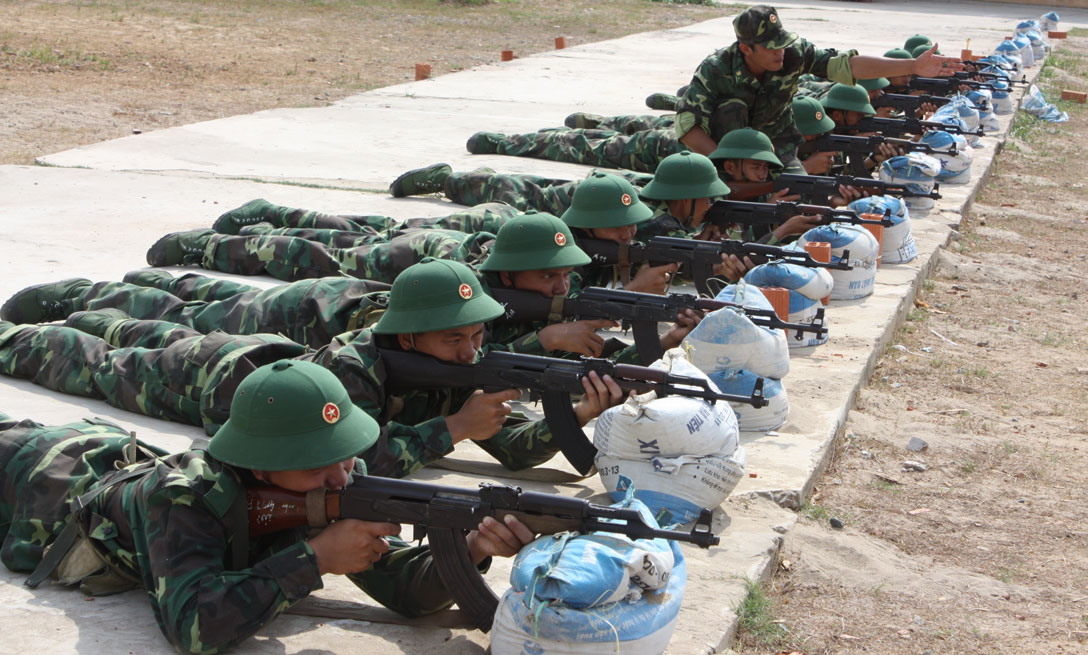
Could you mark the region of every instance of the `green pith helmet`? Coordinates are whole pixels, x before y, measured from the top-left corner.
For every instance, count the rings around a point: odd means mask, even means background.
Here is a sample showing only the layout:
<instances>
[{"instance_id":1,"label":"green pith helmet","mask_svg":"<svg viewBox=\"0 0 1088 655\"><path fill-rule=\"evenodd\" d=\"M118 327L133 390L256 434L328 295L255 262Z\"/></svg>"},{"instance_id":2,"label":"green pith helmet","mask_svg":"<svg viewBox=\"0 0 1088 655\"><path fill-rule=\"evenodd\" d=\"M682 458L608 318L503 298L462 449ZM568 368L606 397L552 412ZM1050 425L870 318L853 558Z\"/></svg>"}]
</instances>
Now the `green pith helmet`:
<instances>
[{"instance_id":1,"label":"green pith helmet","mask_svg":"<svg viewBox=\"0 0 1088 655\"><path fill-rule=\"evenodd\" d=\"M372 332L380 334L407 334L451 329L489 321L504 313L503 307L484 292L477 277L466 265L455 261L426 258L419 263L409 267L399 274L391 287L385 312L372 328Z\"/></svg>"},{"instance_id":2,"label":"green pith helmet","mask_svg":"<svg viewBox=\"0 0 1088 655\"><path fill-rule=\"evenodd\" d=\"M926 45L927 49L933 45L933 41L927 36L919 34L915 34L908 38L903 45L902 49L908 52L912 52L920 45Z\"/></svg>"},{"instance_id":3,"label":"green pith helmet","mask_svg":"<svg viewBox=\"0 0 1088 655\"><path fill-rule=\"evenodd\" d=\"M719 179L714 163L707 157L697 153L686 151L670 155L661 161L656 170L652 181L641 190L642 197L658 200L676 200L720 197L730 194L730 188Z\"/></svg>"},{"instance_id":4,"label":"green pith helmet","mask_svg":"<svg viewBox=\"0 0 1088 655\"><path fill-rule=\"evenodd\" d=\"M734 31L738 42L747 43L756 43L770 49L779 49L787 47L798 38L796 34L786 31L782 26L776 10L772 7L764 5L757 5L748 8L733 20Z\"/></svg>"},{"instance_id":5,"label":"green pith helmet","mask_svg":"<svg viewBox=\"0 0 1088 655\"><path fill-rule=\"evenodd\" d=\"M869 92L883 89L891 85L887 78L881 77L880 78L862 79L857 80L857 85Z\"/></svg>"},{"instance_id":6,"label":"green pith helmet","mask_svg":"<svg viewBox=\"0 0 1088 655\"><path fill-rule=\"evenodd\" d=\"M821 103L827 112L833 110L852 111L859 112L870 116L875 114L875 110L869 102L868 92L860 86L852 86L836 83L828 92Z\"/></svg>"},{"instance_id":7,"label":"green pith helmet","mask_svg":"<svg viewBox=\"0 0 1088 655\"><path fill-rule=\"evenodd\" d=\"M932 44L920 44L910 51L913 58L917 58L921 55L925 53L928 49L932 47ZM942 54L939 49L934 51L934 54Z\"/></svg>"},{"instance_id":8,"label":"green pith helmet","mask_svg":"<svg viewBox=\"0 0 1088 655\"><path fill-rule=\"evenodd\" d=\"M883 57L887 58L900 59L913 59L909 51L899 48L895 48L897 49L892 49L884 53Z\"/></svg>"},{"instance_id":9,"label":"green pith helmet","mask_svg":"<svg viewBox=\"0 0 1088 655\"><path fill-rule=\"evenodd\" d=\"M354 405L340 380L330 371L312 362L283 360L259 368L240 383L233 397L229 418L210 440L207 452L222 462L243 468L270 471L301 470L321 468L360 454L376 442L380 427L368 414Z\"/></svg>"},{"instance_id":10,"label":"green pith helmet","mask_svg":"<svg viewBox=\"0 0 1088 655\"><path fill-rule=\"evenodd\" d=\"M622 227L643 222L653 217L653 211L640 201L634 188L627 180L614 175L595 172L577 186L572 198L570 207L564 212L561 218L569 227L586 228L603 228Z\"/></svg>"},{"instance_id":11,"label":"green pith helmet","mask_svg":"<svg viewBox=\"0 0 1088 655\"><path fill-rule=\"evenodd\" d=\"M590 257L577 246L568 226L558 218L550 214L533 211L517 216L505 223L498 231L490 253L478 270L485 271L520 271L563 268L583 266L591 262Z\"/></svg>"},{"instance_id":12,"label":"green pith helmet","mask_svg":"<svg viewBox=\"0 0 1088 655\"><path fill-rule=\"evenodd\" d=\"M713 160L720 159L750 159L767 162L773 167L782 169L782 164L775 154L774 149L769 137L754 128L741 128L729 132L720 140L717 148L708 157Z\"/></svg>"},{"instance_id":13,"label":"green pith helmet","mask_svg":"<svg viewBox=\"0 0 1088 655\"><path fill-rule=\"evenodd\" d=\"M808 136L821 135L831 131L835 128L835 122L827 116L823 106L814 97L795 96L792 102L792 109L796 126L803 135Z\"/></svg>"}]
</instances>

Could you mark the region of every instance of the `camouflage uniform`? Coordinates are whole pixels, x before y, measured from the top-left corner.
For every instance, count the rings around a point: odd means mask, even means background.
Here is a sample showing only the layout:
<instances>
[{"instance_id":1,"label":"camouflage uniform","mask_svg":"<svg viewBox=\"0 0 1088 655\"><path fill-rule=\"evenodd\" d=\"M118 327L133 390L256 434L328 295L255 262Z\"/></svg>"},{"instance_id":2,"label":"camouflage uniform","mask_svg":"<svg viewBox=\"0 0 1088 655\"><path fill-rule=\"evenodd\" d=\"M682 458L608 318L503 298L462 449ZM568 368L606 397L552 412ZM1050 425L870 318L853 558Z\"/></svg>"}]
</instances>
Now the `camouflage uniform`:
<instances>
[{"instance_id":1,"label":"camouflage uniform","mask_svg":"<svg viewBox=\"0 0 1088 655\"><path fill-rule=\"evenodd\" d=\"M79 313L67 320L95 333L67 326L16 326L0 320L0 373L30 380L55 391L101 399L118 408L168 420L202 426L211 435L226 421L235 390L243 378L261 365L288 358L313 361L333 372L344 383L354 403L383 425L379 443L362 455L373 474L401 478L454 450L444 417L458 411L474 390L469 388L414 391L398 397L386 392L387 375L369 329L344 333L316 352L281 336L268 334L234 335L219 332L203 335L193 329L164 321L128 320L81 325ZM546 422L510 419L500 433L477 444L513 471L549 460L557 451Z\"/></svg>"},{"instance_id":2,"label":"camouflage uniform","mask_svg":"<svg viewBox=\"0 0 1088 655\"><path fill-rule=\"evenodd\" d=\"M652 173L660 161L669 155L686 150L685 146L679 142L671 128L663 128L637 131L632 134L600 129L584 129L552 128L533 133L502 135L491 152L503 155L527 157L582 164L607 168L620 168L634 171Z\"/></svg>"},{"instance_id":3,"label":"camouflage uniform","mask_svg":"<svg viewBox=\"0 0 1088 655\"><path fill-rule=\"evenodd\" d=\"M297 236L308 238L308 229L316 230L310 240L320 241L332 246L345 247L345 241L335 242L335 232L330 233L330 241L324 241L321 236L321 230L337 231L353 235L359 245L384 241L400 236L408 228L437 228L469 233L476 232L495 232L508 220L521 212L506 204L486 201L472 203L469 209L438 217L413 218L402 220L380 215L337 215L310 210L272 206L260 216L260 221L274 228L286 228L282 230L259 229L259 233L274 236ZM236 224L222 219L216 222L215 229L223 234L234 234L238 232ZM240 231L254 233L253 226Z\"/></svg>"},{"instance_id":4,"label":"camouflage uniform","mask_svg":"<svg viewBox=\"0 0 1088 655\"><path fill-rule=\"evenodd\" d=\"M513 174L497 173L490 169L482 168L466 173L451 173L444 183L444 195L453 202L469 206L495 202L511 206L521 211L534 210L560 216L570 207L572 196L582 180L567 180L524 174ZM652 175L646 173L618 172L636 187L642 187L652 179ZM643 201L650 204L654 201Z\"/></svg>"},{"instance_id":5,"label":"camouflage uniform","mask_svg":"<svg viewBox=\"0 0 1088 655\"><path fill-rule=\"evenodd\" d=\"M472 262L481 259L494 235L486 232L468 234L459 231L436 229L406 230L392 240L377 240L372 236L359 236L357 241L351 241L353 233L336 232L326 236L341 245L333 246L299 237L254 235L250 236L212 234L201 254L185 255L184 264L197 264L206 269L245 275L268 275L286 281L341 275L390 283L402 270L426 257Z\"/></svg>"},{"instance_id":6,"label":"camouflage uniform","mask_svg":"<svg viewBox=\"0 0 1088 655\"><path fill-rule=\"evenodd\" d=\"M238 644L301 599L323 586L314 551L305 541L306 527L249 539L245 562L232 562L232 541L247 530L230 510L243 500L244 486L256 484L250 472L225 465L198 449L145 463L146 474L121 482L94 500L80 517L92 544L113 569L147 591L157 623L168 640L183 652L215 653ZM14 571L33 571L47 546L68 522L68 501L90 489L121 460L128 437L123 428L103 419L91 419L51 428L29 421L15 422L0 413L0 530L2 563ZM368 570L347 577L377 601L407 616L421 616L447 607L453 602L440 580L427 546L412 547L397 539L390 539L390 551ZM355 474L364 472L357 461Z\"/></svg>"},{"instance_id":7,"label":"camouflage uniform","mask_svg":"<svg viewBox=\"0 0 1088 655\"><path fill-rule=\"evenodd\" d=\"M804 140L794 125L791 104L801 75L807 73L847 84L855 83L847 60L858 53L854 49L841 54L832 49L821 49L800 38L786 47L783 67L778 71L765 73L760 81L749 72L737 43L717 51L705 59L696 70L690 85L678 104L675 127L676 137L682 137L695 126L700 127L717 143L727 132L743 127L752 127L766 134L773 142L776 153L785 166L784 172L795 172L800 166L796 159L796 148Z\"/></svg>"},{"instance_id":8,"label":"camouflage uniform","mask_svg":"<svg viewBox=\"0 0 1088 655\"><path fill-rule=\"evenodd\" d=\"M835 82L817 77L809 74L804 74L799 77L798 82L798 87L795 96L808 97L812 97L818 100L822 100L830 89L834 86Z\"/></svg>"},{"instance_id":9,"label":"camouflage uniform","mask_svg":"<svg viewBox=\"0 0 1088 655\"><path fill-rule=\"evenodd\" d=\"M100 282L81 289L78 296L68 299L65 305L74 311L116 308L134 318L167 321L190 327L204 335L219 330L232 334L280 333L295 342L317 348L326 344L336 335L368 324L367 317L384 308L388 285L349 277L328 277L303 280L264 290L236 282L190 274L178 278L144 271L133 279L145 279L148 286L119 282Z\"/></svg>"}]
</instances>

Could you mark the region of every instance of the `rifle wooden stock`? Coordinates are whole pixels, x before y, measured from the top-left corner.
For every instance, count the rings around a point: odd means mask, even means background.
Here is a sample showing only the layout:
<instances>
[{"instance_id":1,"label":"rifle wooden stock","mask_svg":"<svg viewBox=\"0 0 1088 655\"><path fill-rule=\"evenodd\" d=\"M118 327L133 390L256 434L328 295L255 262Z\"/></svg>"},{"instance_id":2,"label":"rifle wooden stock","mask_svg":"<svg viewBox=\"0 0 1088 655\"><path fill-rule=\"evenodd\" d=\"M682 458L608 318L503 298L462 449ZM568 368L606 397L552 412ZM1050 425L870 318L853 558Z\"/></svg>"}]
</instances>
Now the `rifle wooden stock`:
<instances>
[{"instance_id":1,"label":"rifle wooden stock","mask_svg":"<svg viewBox=\"0 0 1088 655\"><path fill-rule=\"evenodd\" d=\"M726 184L731 191L727 197L732 200L749 200L772 193L776 190L775 189L773 182L757 182L731 181Z\"/></svg>"},{"instance_id":2,"label":"rifle wooden stock","mask_svg":"<svg viewBox=\"0 0 1088 655\"><path fill-rule=\"evenodd\" d=\"M636 510L597 505L578 498L524 491L517 487L484 484L477 490L371 476L365 476L339 492L321 489L307 493L294 492L271 486L248 488L246 492L250 536L258 536L298 527L321 528L337 520L348 518L367 521L414 525L418 533L424 529L437 570L448 592L474 625L486 632L491 627L498 600L472 561L465 535L489 515L501 521L507 515L515 516L536 534L552 534L565 531L589 532L600 531L624 534L634 539L659 538L683 541L707 548L721 541L710 531L711 511L705 508L689 532L659 529L647 524Z\"/></svg>"}]
</instances>

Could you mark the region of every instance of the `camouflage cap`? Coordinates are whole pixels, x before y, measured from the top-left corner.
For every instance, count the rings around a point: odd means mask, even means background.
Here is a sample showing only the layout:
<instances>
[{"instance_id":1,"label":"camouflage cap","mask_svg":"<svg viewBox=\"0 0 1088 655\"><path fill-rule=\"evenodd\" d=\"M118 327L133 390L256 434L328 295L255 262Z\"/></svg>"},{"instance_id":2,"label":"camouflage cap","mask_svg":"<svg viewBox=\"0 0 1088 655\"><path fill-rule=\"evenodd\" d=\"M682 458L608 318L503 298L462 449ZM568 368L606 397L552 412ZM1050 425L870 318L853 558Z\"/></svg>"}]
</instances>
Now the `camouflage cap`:
<instances>
[{"instance_id":1,"label":"camouflage cap","mask_svg":"<svg viewBox=\"0 0 1088 655\"><path fill-rule=\"evenodd\" d=\"M887 78L881 77L880 78L862 79L857 80L857 85L869 92L883 89L891 85Z\"/></svg>"},{"instance_id":2,"label":"camouflage cap","mask_svg":"<svg viewBox=\"0 0 1088 655\"><path fill-rule=\"evenodd\" d=\"M532 211L515 217L504 224L498 231L490 253L478 270L485 271L521 271L575 267L587 265L592 259L577 246L568 226L560 219L550 214Z\"/></svg>"},{"instance_id":3,"label":"camouflage cap","mask_svg":"<svg viewBox=\"0 0 1088 655\"><path fill-rule=\"evenodd\" d=\"M563 214L561 218L569 227L588 228L602 228L621 227L640 223L650 219L653 215L653 211L640 201L637 193L631 183L619 176L599 172L595 172L578 185L572 197L570 206Z\"/></svg>"},{"instance_id":4,"label":"camouflage cap","mask_svg":"<svg viewBox=\"0 0 1088 655\"><path fill-rule=\"evenodd\" d=\"M730 194L730 188L719 178L714 163L706 156L696 153L686 151L669 155L658 166L651 182L642 189L641 193L643 197L659 200L676 200L720 197Z\"/></svg>"},{"instance_id":5,"label":"camouflage cap","mask_svg":"<svg viewBox=\"0 0 1088 655\"><path fill-rule=\"evenodd\" d=\"M853 111L862 113L870 116L875 114L875 110L869 102L868 92L860 86L853 86L836 83L828 92L822 101L823 108L828 111L832 110Z\"/></svg>"},{"instance_id":6,"label":"camouflage cap","mask_svg":"<svg viewBox=\"0 0 1088 655\"><path fill-rule=\"evenodd\" d=\"M772 7L764 5L756 5L749 8L737 16L733 21L734 30L738 42L745 43L755 43L770 49L782 49L794 42L798 38L796 34L786 31L782 26L776 10Z\"/></svg>"},{"instance_id":7,"label":"camouflage cap","mask_svg":"<svg viewBox=\"0 0 1088 655\"><path fill-rule=\"evenodd\" d=\"M792 103L792 109L796 126L801 133L806 136L813 136L825 134L835 128L835 123L826 113L823 106L813 97L796 96Z\"/></svg>"},{"instance_id":8,"label":"camouflage cap","mask_svg":"<svg viewBox=\"0 0 1088 655\"><path fill-rule=\"evenodd\" d=\"M376 334L403 334L445 330L489 321L503 314L503 307L484 292L478 278L466 265L459 262L428 257L401 272L395 280L389 293L387 307L380 319L371 329Z\"/></svg>"},{"instance_id":9,"label":"camouflage cap","mask_svg":"<svg viewBox=\"0 0 1088 655\"><path fill-rule=\"evenodd\" d=\"M372 446L377 440L379 428L374 419L353 404L341 381L328 369L307 361L283 360L259 368L242 380L233 397L229 418L210 440L207 452L222 462L243 468L270 471L301 470L320 468L354 457Z\"/></svg>"},{"instance_id":10,"label":"camouflage cap","mask_svg":"<svg viewBox=\"0 0 1088 655\"><path fill-rule=\"evenodd\" d=\"M910 52L900 48L897 48L886 51L882 56L886 58L901 59L913 59Z\"/></svg>"},{"instance_id":11,"label":"camouflage cap","mask_svg":"<svg viewBox=\"0 0 1088 655\"><path fill-rule=\"evenodd\" d=\"M912 52L917 46L922 45L932 46L933 42L927 35L915 34L908 38L903 45L902 49L908 52Z\"/></svg>"},{"instance_id":12,"label":"camouflage cap","mask_svg":"<svg viewBox=\"0 0 1088 655\"><path fill-rule=\"evenodd\" d=\"M766 162L776 168L782 168L782 164L776 155L769 137L754 128L741 128L729 132L720 140L717 148L708 157L713 160L720 159L750 159Z\"/></svg>"}]
</instances>

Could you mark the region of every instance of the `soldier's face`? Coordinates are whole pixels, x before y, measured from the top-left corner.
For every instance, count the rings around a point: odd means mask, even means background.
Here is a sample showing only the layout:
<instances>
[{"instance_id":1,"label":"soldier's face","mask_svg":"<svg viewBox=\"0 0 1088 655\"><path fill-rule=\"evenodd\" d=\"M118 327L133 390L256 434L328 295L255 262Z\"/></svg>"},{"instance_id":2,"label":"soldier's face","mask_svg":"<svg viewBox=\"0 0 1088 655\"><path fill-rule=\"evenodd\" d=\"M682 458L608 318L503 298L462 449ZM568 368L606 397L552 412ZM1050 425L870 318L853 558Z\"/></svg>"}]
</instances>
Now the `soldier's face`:
<instances>
[{"instance_id":1,"label":"soldier's face","mask_svg":"<svg viewBox=\"0 0 1088 655\"><path fill-rule=\"evenodd\" d=\"M528 271L506 272L501 272L500 277L506 286L519 290L534 291L546 297L566 296L570 289L570 277L573 267L566 268L546 269Z\"/></svg>"},{"instance_id":2,"label":"soldier's face","mask_svg":"<svg viewBox=\"0 0 1088 655\"><path fill-rule=\"evenodd\" d=\"M630 244L633 240L637 229L636 225L628 225L628 226L605 228L592 228L588 230L591 236L594 238L613 241L622 244Z\"/></svg>"},{"instance_id":3,"label":"soldier's face","mask_svg":"<svg viewBox=\"0 0 1088 655\"><path fill-rule=\"evenodd\" d=\"M269 483L287 490L299 492L306 492L318 489L342 489L348 482L354 463L354 458L349 458L343 461L319 468L302 470L280 471L253 471L255 477Z\"/></svg>"},{"instance_id":4,"label":"soldier's face","mask_svg":"<svg viewBox=\"0 0 1088 655\"><path fill-rule=\"evenodd\" d=\"M769 174L769 163L752 159L745 159L741 160L733 159L723 161L723 169L731 179L735 181L758 182L765 182Z\"/></svg>"},{"instance_id":5,"label":"soldier's face","mask_svg":"<svg viewBox=\"0 0 1088 655\"><path fill-rule=\"evenodd\" d=\"M907 88L911 79L911 75L903 75L897 76L888 77L890 87L902 89Z\"/></svg>"},{"instance_id":6,"label":"soldier's face","mask_svg":"<svg viewBox=\"0 0 1088 655\"><path fill-rule=\"evenodd\" d=\"M398 340L402 348L427 354L446 362L462 364L473 364L482 343L484 331L483 322L472 325L446 330L418 333L412 335L402 334L398 335Z\"/></svg>"},{"instance_id":7,"label":"soldier's face","mask_svg":"<svg viewBox=\"0 0 1088 655\"><path fill-rule=\"evenodd\" d=\"M742 43L740 47L744 57L745 61L750 71L756 74L766 71L774 72L781 70L784 64L785 48L775 49L770 49L758 44L747 45Z\"/></svg>"}]
</instances>

